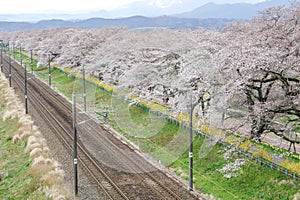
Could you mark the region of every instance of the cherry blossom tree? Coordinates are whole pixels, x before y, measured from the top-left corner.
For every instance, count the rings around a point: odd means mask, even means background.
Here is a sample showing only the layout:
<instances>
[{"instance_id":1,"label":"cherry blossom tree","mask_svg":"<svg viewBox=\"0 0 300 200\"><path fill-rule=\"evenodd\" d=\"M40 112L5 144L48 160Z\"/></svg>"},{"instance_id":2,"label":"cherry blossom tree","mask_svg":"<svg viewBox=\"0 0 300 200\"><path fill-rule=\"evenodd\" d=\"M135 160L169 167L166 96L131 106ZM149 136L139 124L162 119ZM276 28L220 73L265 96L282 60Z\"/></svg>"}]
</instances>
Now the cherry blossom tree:
<instances>
[{"instance_id":1,"label":"cherry blossom tree","mask_svg":"<svg viewBox=\"0 0 300 200\"><path fill-rule=\"evenodd\" d=\"M48 56L50 52L57 53L59 54L59 57L54 61L64 67L74 67L78 66L78 63L89 63L89 60L86 60L87 56L92 49L98 47L106 38L111 36L123 29L119 27L111 27L113 28L96 29L88 30L84 30L76 28L61 28L49 29L37 31L13 32L2 33L1 37L5 41L9 41L11 46L20 47L28 51L32 50L35 55L39 57L39 63L45 65L48 61Z\"/></svg>"},{"instance_id":2,"label":"cherry blossom tree","mask_svg":"<svg viewBox=\"0 0 300 200\"><path fill-rule=\"evenodd\" d=\"M300 115L299 117L300 106L299 102L300 96L300 67L299 52L300 28L299 23L300 15L300 8L299 4L295 3L289 8L278 7L268 9L262 12L261 17L255 18L251 22L237 23L230 26L225 31L231 38L235 37L235 42L230 44L223 49L219 55L219 60L220 70L224 78L224 83L229 93L229 101L228 108L243 116L243 120L239 119L240 124L244 131L248 131L250 138L260 140L261 136L266 133L271 132L293 143L300 143L300 134L296 132L296 128L300 122Z\"/></svg>"},{"instance_id":3,"label":"cherry blossom tree","mask_svg":"<svg viewBox=\"0 0 300 200\"><path fill-rule=\"evenodd\" d=\"M295 0L289 8L281 7L271 8L261 12L260 16L246 22L242 21L235 22L227 27L221 32L201 29L193 31L189 30L148 29L138 30L128 30L122 27L115 27L89 30L74 28L65 28L36 31L6 33L1 31L0 36L3 41L10 41L10 45L21 47L27 50L32 50L39 58L40 64L46 64L50 52L60 53L58 57L53 61L63 67L71 68L75 71L80 71L83 64L87 73L96 76L106 84L111 84L129 97L135 96L137 101L159 101L173 109L175 114L184 111L190 106L191 95L194 101L200 105L195 108L195 113L208 123L224 130L241 132L252 139L260 140L263 135L271 132L294 144L300 142L299 138L300 108L300 70L299 66L300 26L300 5Z\"/></svg>"}]
</instances>

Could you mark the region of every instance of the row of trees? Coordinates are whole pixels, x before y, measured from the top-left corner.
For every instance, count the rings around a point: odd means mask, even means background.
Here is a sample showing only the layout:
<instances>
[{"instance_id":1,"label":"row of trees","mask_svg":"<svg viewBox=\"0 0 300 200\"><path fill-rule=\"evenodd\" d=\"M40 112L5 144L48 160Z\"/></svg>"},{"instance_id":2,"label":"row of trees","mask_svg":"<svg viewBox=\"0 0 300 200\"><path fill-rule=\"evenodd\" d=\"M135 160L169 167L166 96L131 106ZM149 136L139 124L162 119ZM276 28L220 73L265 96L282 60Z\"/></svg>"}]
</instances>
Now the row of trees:
<instances>
[{"instance_id":1,"label":"row of trees","mask_svg":"<svg viewBox=\"0 0 300 200\"><path fill-rule=\"evenodd\" d=\"M227 28L225 31L235 42L229 43L219 54L218 58L221 73L225 80L225 86L231 95L237 95L229 98L228 106L235 109L239 107L244 119L240 121L240 127L248 126L247 131L251 138L260 139L263 134L271 132L295 144L300 142L299 128L300 118L300 61L299 57L300 27L300 10L299 3L295 2L288 8L278 7L268 9L262 12L260 17L256 18L249 22L236 23Z\"/></svg>"},{"instance_id":2,"label":"row of trees","mask_svg":"<svg viewBox=\"0 0 300 200\"><path fill-rule=\"evenodd\" d=\"M0 38L4 41L10 41L11 46L21 46L27 50L32 50L40 59L41 64L46 63L48 52L56 52L60 54L54 62L64 67L71 67L76 71L80 70L80 66L84 65L87 73L100 77L105 82L126 91L128 95L134 95L141 99L152 101L163 97L169 99L168 104L178 113L186 109L190 104L191 95L199 104L195 110L196 114L201 116L201 120L208 122L216 127L232 131L237 131L259 141L263 134L271 132L293 143L300 143L299 127L300 121L300 61L299 57L300 37L300 5L295 0L289 8L281 7L271 8L264 11L259 16L248 22L241 21L234 23L227 27L221 32L200 29L195 31L158 29L144 30L127 30L121 27L114 27L102 29L84 30L74 28L52 29L39 31L0 33Z\"/></svg>"}]
</instances>

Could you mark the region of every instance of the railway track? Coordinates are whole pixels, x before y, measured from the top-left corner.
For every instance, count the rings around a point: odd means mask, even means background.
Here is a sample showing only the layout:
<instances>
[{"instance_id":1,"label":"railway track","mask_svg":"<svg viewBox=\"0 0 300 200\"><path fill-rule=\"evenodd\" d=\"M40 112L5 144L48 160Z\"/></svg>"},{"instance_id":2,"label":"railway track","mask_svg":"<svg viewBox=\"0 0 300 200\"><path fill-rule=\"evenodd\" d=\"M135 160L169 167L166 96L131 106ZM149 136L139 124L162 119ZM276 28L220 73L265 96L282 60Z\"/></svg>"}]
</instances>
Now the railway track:
<instances>
[{"instance_id":1,"label":"railway track","mask_svg":"<svg viewBox=\"0 0 300 200\"><path fill-rule=\"evenodd\" d=\"M57 102L63 103L63 100L57 97L60 95L46 92L50 89L45 84L40 82L39 80L32 77L28 86L28 96L30 96L32 102L34 102L33 106L50 126L59 139L61 141L71 154L74 148L69 144L72 144L73 139L72 130L70 126L66 126L66 123L62 124L61 122L67 121L67 124L72 124L66 116L71 113L68 108L68 106L64 106L62 110L58 109L53 103L54 102L59 103ZM78 160L99 187L105 196L103 196L103 199L129 199L122 191L108 176L97 164L92 156L83 148L81 144L78 144L78 153L79 157ZM12 63L12 69L14 72L13 76L14 84L24 92L24 70L16 63ZM4 65L8 65L8 60L4 58ZM60 115L61 121L56 117ZM59 113L58 115L54 115L53 112ZM38 84L41 87L37 87ZM107 184L103 184L104 181Z\"/></svg>"},{"instance_id":2,"label":"railway track","mask_svg":"<svg viewBox=\"0 0 300 200\"><path fill-rule=\"evenodd\" d=\"M115 139L111 140L111 135L110 131L102 127L95 120L91 120L80 128L83 140L78 140L78 161L100 189L104 199L133 199L137 198L144 199L196 199L181 185L175 182L161 171L157 169L139 155L135 153L133 149ZM73 144L72 113L72 108L71 103L66 100L52 90L44 83L32 76L28 84L28 95L31 106L35 108L43 118L51 127L53 131L72 156L73 147L69 144ZM24 69L18 64L13 62L12 66L14 83L22 90L24 90ZM91 117L85 114L81 114L77 116L79 121L89 120ZM4 71L8 74L8 57L4 55ZM101 157L108 152L110 153L105 157L111 160L109 166Z\"/></svg>"}]
</instances>

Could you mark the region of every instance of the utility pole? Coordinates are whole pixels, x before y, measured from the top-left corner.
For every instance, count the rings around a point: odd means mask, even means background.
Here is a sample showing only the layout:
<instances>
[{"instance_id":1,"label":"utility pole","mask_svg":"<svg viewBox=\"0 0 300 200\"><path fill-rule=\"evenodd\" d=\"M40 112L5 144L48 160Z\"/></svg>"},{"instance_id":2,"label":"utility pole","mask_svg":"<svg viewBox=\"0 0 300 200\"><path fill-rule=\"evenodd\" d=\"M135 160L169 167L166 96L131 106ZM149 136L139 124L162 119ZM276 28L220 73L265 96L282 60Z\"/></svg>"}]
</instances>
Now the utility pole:
<instances>
[{"instance_id":1,"label":"utility pole","mask_svg":"<svg viewBox=\"0 0 300 200\"><path fill-rule=\"evenodd\" d=\"M20 59L20 64L22 67L22 50L21 45L19 49Z\"/></svg>"},{"instance_id":2,"label":"utility pole","mask_svg":"<svg viewBox=\"0 0 300 200\"><path fill-rule=\"evenodd\" d=\"M84 66L82 66L83 68L83 87L84 91L83 95L84 99L84 112L86 112L86 85L85 74L85 70Z\"/></svg>"},{"instance_id":3,"label":"utility pole","mask_svg":"<svg viewBox=\"0 0 300 200\"><path fill-rule=\"evenodd\" d=\"M31 72L33 75L33 52L31 48L30 53L30 60Z\"/></svg>"},{"instance_id":4,"label":"utility pole","mask_svg":"<svg viewBox=\"0 0 300 200\"><path fill-rule=\"evenodd\" d=\"M31 48L30 53L30 62L32 65L33 61L33 52Z\"/></svg>"},{"instance_id":5,"label":"utility pole","mask_svg":"<svg viewBox=\"0 0 300 200\"><path fill-rule=\"evenodd\" d=\"M3 72L3 44L1 41L1 72Z\"/></svg>"},{"instance_id":6,"label":"utility pole","mask_svg":"<svg viewBox=\"0 0 300 200\"><path fill-rule=\"evenodd\" d=\"M56 53L49 51L48 58L48 69L49 83L49 87L51 87L51 68L50 64L53 60L55 58L60 54L58 53Z\"/></svg>"},{"instance_id":7,"label":"utility pole","mask_svg":"<svg viewBox=\"0 0 300 200\"><path fill-rule=\"evenodd\" d=\"M192 131L193 127L192 120L193 110L193 106L192 99L191 97L191 101L190 116L190 121L189 134L190 132L189 139L189 146L190 144L189 149L189 190L192 191L193 191L193 132L192 134L193 130Z\"/></svg>"},{"instance_id":8,"label":"utility pole","mask_svg":"<svg viewBox=\"0 0 300 200\"><path fill-rule=\"evenodd\" d=\"M72 94L73 110L73 151L74 149L73 154L74 174L74 187L75 197L79 196L78 195L78 168L77 151L77 133L76 110L76 94Z\"/></svg>"},{"instance_id":9,"label":"utility pole","mask_svg":"<svg viewBox=\"0 0 300 200\"><path fill-rule=\"evenodd\" d=\"M49 82L48 80L49 84L49 87L51 87L51 71L50 60L51 62L50 57L50 53L48 56L48 72Z\"/></svg>"},{"instance_id":10,"label":"utility pole","mask_svg":"<svg viewBox=\"0 0 300 200\"><path fill-rule=\"evenodd\" d=\"M12 87L12 76L11 63L11 56L9 56L9 86Z\"/></svg>"},{"instance_id":11,"label":"utility pole","mask_svg":"<svg viewBox=\"0 0 300 200\"><path fill-rule=\"evenodd\" d=\"M13 44L12 49L12 55L14 60L15 58L15 54L14 53L15 49L13 48L15 48Z\"/></svg>"},{"instance_id":12,"label":"utility pole","mask_svg":"<svg viewBox=\"0 0 300 200\"><path fill-rule=\"evenodd\" d=\"M25 103L25 114L28 114L28 105L27 90L27 65L26 62L24 68L25 66L24 79L25 82L24 85L25 88L24 89Z\"/></svg>"},{"instance_id":13,"label":"utility pole","mask_svg":"<svg viewBox=\"0 0 300 200\"><path fill-rule=\"evenodd\" d=\"M192 191L193 191L193 111L196 106L198 103L199 102L193 103L192 96L191 94L190 105L190 113L189 121L190 119L189 130L189 163L189 190Z\"/></svg>"}]
</instances>

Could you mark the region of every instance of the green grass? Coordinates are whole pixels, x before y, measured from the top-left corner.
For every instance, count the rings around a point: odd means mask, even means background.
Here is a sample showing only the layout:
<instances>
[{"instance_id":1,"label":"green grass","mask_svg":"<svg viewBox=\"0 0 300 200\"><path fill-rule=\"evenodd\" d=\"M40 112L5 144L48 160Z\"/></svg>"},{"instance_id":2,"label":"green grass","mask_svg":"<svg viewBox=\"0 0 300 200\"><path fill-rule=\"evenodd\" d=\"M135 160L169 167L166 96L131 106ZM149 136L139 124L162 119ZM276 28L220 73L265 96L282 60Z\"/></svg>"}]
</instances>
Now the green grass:
<instances>
[{"instance_id":1,"label":"green grass","mask_svg":"<svg viewBox=\"0 0 300 200\"><path fill-rule=\"evenodd\" d=\"M4 107L3 99L0 92L0 118L0 171L0 199L14 200L33 199L46 199L44 193L39 190L40 187L38 177L33 177L28 174L28 169L30 168L31 162L28 155L25 152L26 142L20 141L14 145L12 142L12 138L13 134L17 131L18 127L17 126L18 122L16 119L12 120L6 120L4 123L2 120L2 114Z\"/></svg>"},{"instance_id":2,"label":"green grass","mask_svg":"<svg viewBox=\"0 0 300 200\"><path fill-rule=\"evenodd\" d=\"M289 180L287 182L285 177L275 171L256 164L252 161L248 160L239 172L239 176L229 179L222 177L222 174L216 170L223 167L228 161L224 160L223 155L225 151L223 147L218 145L214 146L211 152L205 158L199 158L199 148L202 144L203 140L198 138L194 140L194 154L196 158L194 156L194 181L195 187L207 194L212 194L216 197L222 199L289 199L293 199L293 197L296 193L300 193L299 186L300 188L300 182ZM182 176L187 179L188 169L188 157L187 159L188 151L186 155L177 160L172 166L177 172L177 174ZM238 157L233 156L231 161Z\"/></svg>"},{"instance_id":3,"label":"green grass","mask_svg":"<svg viewBox=\"0 0 300 200\"><path fill-rule=\"evenodd\" d=\"M194 140L193 146L194 150L194 184L197 189L207 194L211 194L216 197L222 199L293 199L294 195L300 193L300 181L290 180L281 174L275 171L256 164L255 161L247 161L239 172L239 176L230 179L224 178L222 174L217 171L229 162L223 158L225 151L223 146L216 145L211 148L203 148L203 139L196 137ZM136 144L143 150L173 169L178 176L188 180L189 165L188 150L187 141L188 143L188 131L180 129L176 126L166 122L162 119L156 119L146 111L136 106L132 106L128 107L127 103L119 99L114 98L106 92L99 89L95 90L94 86L87 84L87 90L95 92L93 94L97 109L101 110L106 109L114 112L109 114L110 124L114 128ZM61 72L53 70L52 72L53 84L63 93L68 97L75 91L79 93L83 91L83 85L80 79L77 80ZM199 156L201 152L206 150L210 152L204 157ZM233 156L231 161L237 157ZM155 126L159 127L156 131Z\"/></svg>"}]
</instances>

